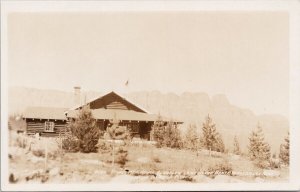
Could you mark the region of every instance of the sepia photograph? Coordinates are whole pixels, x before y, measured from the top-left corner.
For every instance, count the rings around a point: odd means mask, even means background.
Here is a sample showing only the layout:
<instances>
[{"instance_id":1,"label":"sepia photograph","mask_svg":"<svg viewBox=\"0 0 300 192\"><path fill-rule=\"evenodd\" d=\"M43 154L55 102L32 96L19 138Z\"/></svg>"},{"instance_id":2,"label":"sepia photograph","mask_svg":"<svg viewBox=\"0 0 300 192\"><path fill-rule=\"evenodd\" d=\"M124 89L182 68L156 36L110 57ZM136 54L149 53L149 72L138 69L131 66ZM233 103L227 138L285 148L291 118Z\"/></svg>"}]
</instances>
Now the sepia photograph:
<instances>
[{"instance_id":1,"label":"sepia photograph","mask_svg":"<svg viewBox=\"0 0 300 192\"><path fill-rule=\"evenodd\" d=\"M295 179L299 178L299 167L294 167L299 155L291 155L298 145L299 123L295 118L299 111L299 86L299 60L295 54L295 44L300 42L295 36L300 30L294 23L299 17L300 1L281 2L273 1L257 4L253 1L232 2L180 1L94 1L1 1L1 182L1 188L12 190L145 190L156 189L191 190L216 189L220 190L253 189L300 189ZM295 143L290 147L290 140Z\"/></svg>"}]
</instances>

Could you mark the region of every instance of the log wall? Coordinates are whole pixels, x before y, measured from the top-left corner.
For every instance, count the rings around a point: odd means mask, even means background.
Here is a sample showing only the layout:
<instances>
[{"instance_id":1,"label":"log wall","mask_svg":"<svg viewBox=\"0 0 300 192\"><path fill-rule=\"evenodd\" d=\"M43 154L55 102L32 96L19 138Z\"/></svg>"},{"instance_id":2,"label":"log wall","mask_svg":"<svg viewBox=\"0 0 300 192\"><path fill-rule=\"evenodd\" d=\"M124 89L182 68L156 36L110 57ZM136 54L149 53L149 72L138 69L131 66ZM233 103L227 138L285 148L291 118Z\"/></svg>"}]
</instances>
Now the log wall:
<instances>
[{"instance_id":1,"label":"log wall","mask_svg":"<svg viewBox=\"0 0 300 192\"><path fill-rule=\"evenodd\" d=\"M56 120L50 120L48 121L54 122L55 126L54 128L54 132L46 132L45 129L45 121L47 121L48 120L30 119L26 119L26 133L29 135L33 135L37 133L41 133L41 136L50 137L55 137L59 136L59 131L63 135L66 131L68 121ZM134 132L133 134L138 137L148 140L150 139L150 133L153 122L135 122L123 121L119 124L128 126L130 124L135 124L139 127L138 132ZM108 123L108 121L98 120L97 125L100 130L105 131Z\"/></svg>"},{"instance_id":2,"label":"log wall","mask_svg":"<svg viewBox=\"0 0 300 192\"><path fill-rule=\"evenodd\" d=\"M64 134L66 130L67 123L66 121L58 120L50 120L48 121L54 122L54 132L46 132L45 129L45 122L49 120L40 119L42 120L32 119L26 119L26 133L29 135L33 135L40 132L41 136L50 137L55 136L59 136L59 133Z\"/></svg>"}]
</instances>

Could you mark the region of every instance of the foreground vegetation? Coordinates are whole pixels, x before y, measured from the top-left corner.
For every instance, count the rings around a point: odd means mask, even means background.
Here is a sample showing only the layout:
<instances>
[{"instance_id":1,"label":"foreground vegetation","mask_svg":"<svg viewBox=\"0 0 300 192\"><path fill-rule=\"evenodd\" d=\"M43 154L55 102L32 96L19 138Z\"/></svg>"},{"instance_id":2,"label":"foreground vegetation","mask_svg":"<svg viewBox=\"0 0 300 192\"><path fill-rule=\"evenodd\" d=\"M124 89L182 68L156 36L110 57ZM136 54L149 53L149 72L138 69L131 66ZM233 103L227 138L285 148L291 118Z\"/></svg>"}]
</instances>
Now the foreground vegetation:
<instances>
[{"instance_id":1,"label":"foreground vegetation","mask_svg":"<svg viewBox=\"0 0 300 192\"><path fill-rule=\"evenodd\" d=\"M263 169L257 166L246 156L241 156L232 154L218 153L209 154L208 150L194 151L183 149L175 149L164 147L158 148L151 143L139 141L140 142L133 142L127 147L128 153L125 164L119 163L112 164L113 159L110 151L100 151L91 153L75 152L69 152L65 153L61 156L56 138L40 138L39 140L16 134L11 134L15 137L17 142L12 143L9 149L9 160L10 182L14 183L33 182L56 183L95 182L124 182L128 183L153 182L239 182L258 182L287 181L288 177L288 167L283 167L271 170ZM44 145L46 142L48 147L46 152ZM117 142L116 149L122 144ZM31 142L31 148L28 147ZM104 142L102 139L99 143Z\"/></svg>"},{"instance_id":2,"label":"foreground vegetation","mask_svg":"<svg viewBox=\"0 0 300 192\"><path fill-rule=\"evenodd\" d=\"M10 169L9 179L11 183L22 182L57 182L61 183L68 182L125 182L129 183L150 182L243 182L286 181L288 177L289 153L289 137L284 138L285 143L281 145L280 154L271 156L270 147L265 141L262 129L258 124L249 137L248 153L242 152L239 146L238 137L234 136L233 151L228 151L210 115L204 121L201 134L197 133L196 127L191 125L185 134L181 133L176 124L163 122L159 118L151 130L151 138L154 142L132 139L128 130L123 126L119 126L119 122L116 118L110 122L106 132L101 132L97 127L89 109L83 107L77 119L69 123L69 131L56 138L50 138L30 137L10 130L10 147L9 151Z\"/></svg>"}]
</instances>

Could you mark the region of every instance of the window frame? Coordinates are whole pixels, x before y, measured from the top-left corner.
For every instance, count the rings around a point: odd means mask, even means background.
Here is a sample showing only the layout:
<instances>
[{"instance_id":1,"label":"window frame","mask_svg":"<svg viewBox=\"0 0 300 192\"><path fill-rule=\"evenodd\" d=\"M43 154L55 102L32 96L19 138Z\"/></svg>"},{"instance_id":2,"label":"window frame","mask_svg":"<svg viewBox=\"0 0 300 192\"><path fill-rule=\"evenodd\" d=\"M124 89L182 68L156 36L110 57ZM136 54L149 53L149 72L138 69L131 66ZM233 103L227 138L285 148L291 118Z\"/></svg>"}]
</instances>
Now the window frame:
<instances>
[{"instance_id":1,"label":"window frame","mask_svg":"<svg viewBox=\"0 0 300 192\"><path fill-rule=\"evenodd\" d=\"M44 126L44 132L56 132L54 131L55 123L53 121L45 121Z\"/></svg>"}]
</instances>

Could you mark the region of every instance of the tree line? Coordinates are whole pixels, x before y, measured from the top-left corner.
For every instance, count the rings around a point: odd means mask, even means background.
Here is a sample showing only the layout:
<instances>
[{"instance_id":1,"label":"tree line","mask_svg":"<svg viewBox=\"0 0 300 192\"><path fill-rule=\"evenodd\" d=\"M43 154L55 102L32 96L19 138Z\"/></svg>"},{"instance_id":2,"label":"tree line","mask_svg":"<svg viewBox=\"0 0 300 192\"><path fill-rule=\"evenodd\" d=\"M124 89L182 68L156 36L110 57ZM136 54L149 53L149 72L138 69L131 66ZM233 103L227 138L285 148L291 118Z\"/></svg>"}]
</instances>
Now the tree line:
<instances>
[{"instance_id":1,"label":"tree line","mask_svg":"<svg viewBox=\"0 0 300 192\"><path fill-rule=\"evenodd\" d=\"M175 123L170 122L165 125L161 119L158 119L154 125L151 132L153 140L157 141L156 146L159 147L168 147L182 149L188 149L194 151L202 150L204 149L209 151L210 155L212 151L224 153L229 151L225 147L222 136L218 131L216 125L213 121L210 115L208 115L202 125L202 132L200 135L197 131L197 127L194 125L189 125L185 134L183 136ZM274 166L273 158L271 158L271 149L269 144L265 140L263 131L261 126L258 124L256 128L253 130L248 138L249 142L248 146L248 150L245 155L246 155L260 167L264 168ZM279 158L281 163L288 165L289 163L289 133L285 138L283 143L281 144L280 149ZM239 141L237 136L235 135L233 139L233 147L232 154L239 155L243 154L240 147Z\"/></svg>"},{"instance_id":2,"label":"tree line","mask_svg":"<svg viewBox=\"0 0 300 192\"><path fill-rule=\"evenodd\" d=\"M150 139L156 141L156 147L167 147L179 149L185 149L193 151L197 151L203 149L208 150L209 154L213 151L223 153L227 151L221 134L218 132L217 127L210 115L208 115L205 119L202 125L201 134L198 133L196 125L189 125L189 126L185 134L182 133L175 122L164 122L160 116L152 127L150 134ZM99 138L105 134L104 132L99 129L96 125L96 121L93 117L91 111L88 107L81 109L77 118L69 123L68 127L69 131L66 135L63 141L63 146L66 150L75 152L80 151L85 153L96 152L99 147L104 148L108 146L104 144L99 144ZM248 151L247 156L256 163L259 167L268 167L272 162L270 146L265 140L263 131L261 126L259 124L251 133L249 137ZM113 120L107 128L106 133L110 139L115 140L115 139L130 140L129 133L126 127L119 126L117 120ZM289 165L289 133L285 138L283 143L280 147L279 159L283 163ZM240 147L239 141L236 135L233 140L233 153L240 156L242 153ZM121 147L119 152L126 157L127 155L127 151L126 147ZM110 146L109 150L114 150L114 146Z\"/></svg>"}]
</instances>

